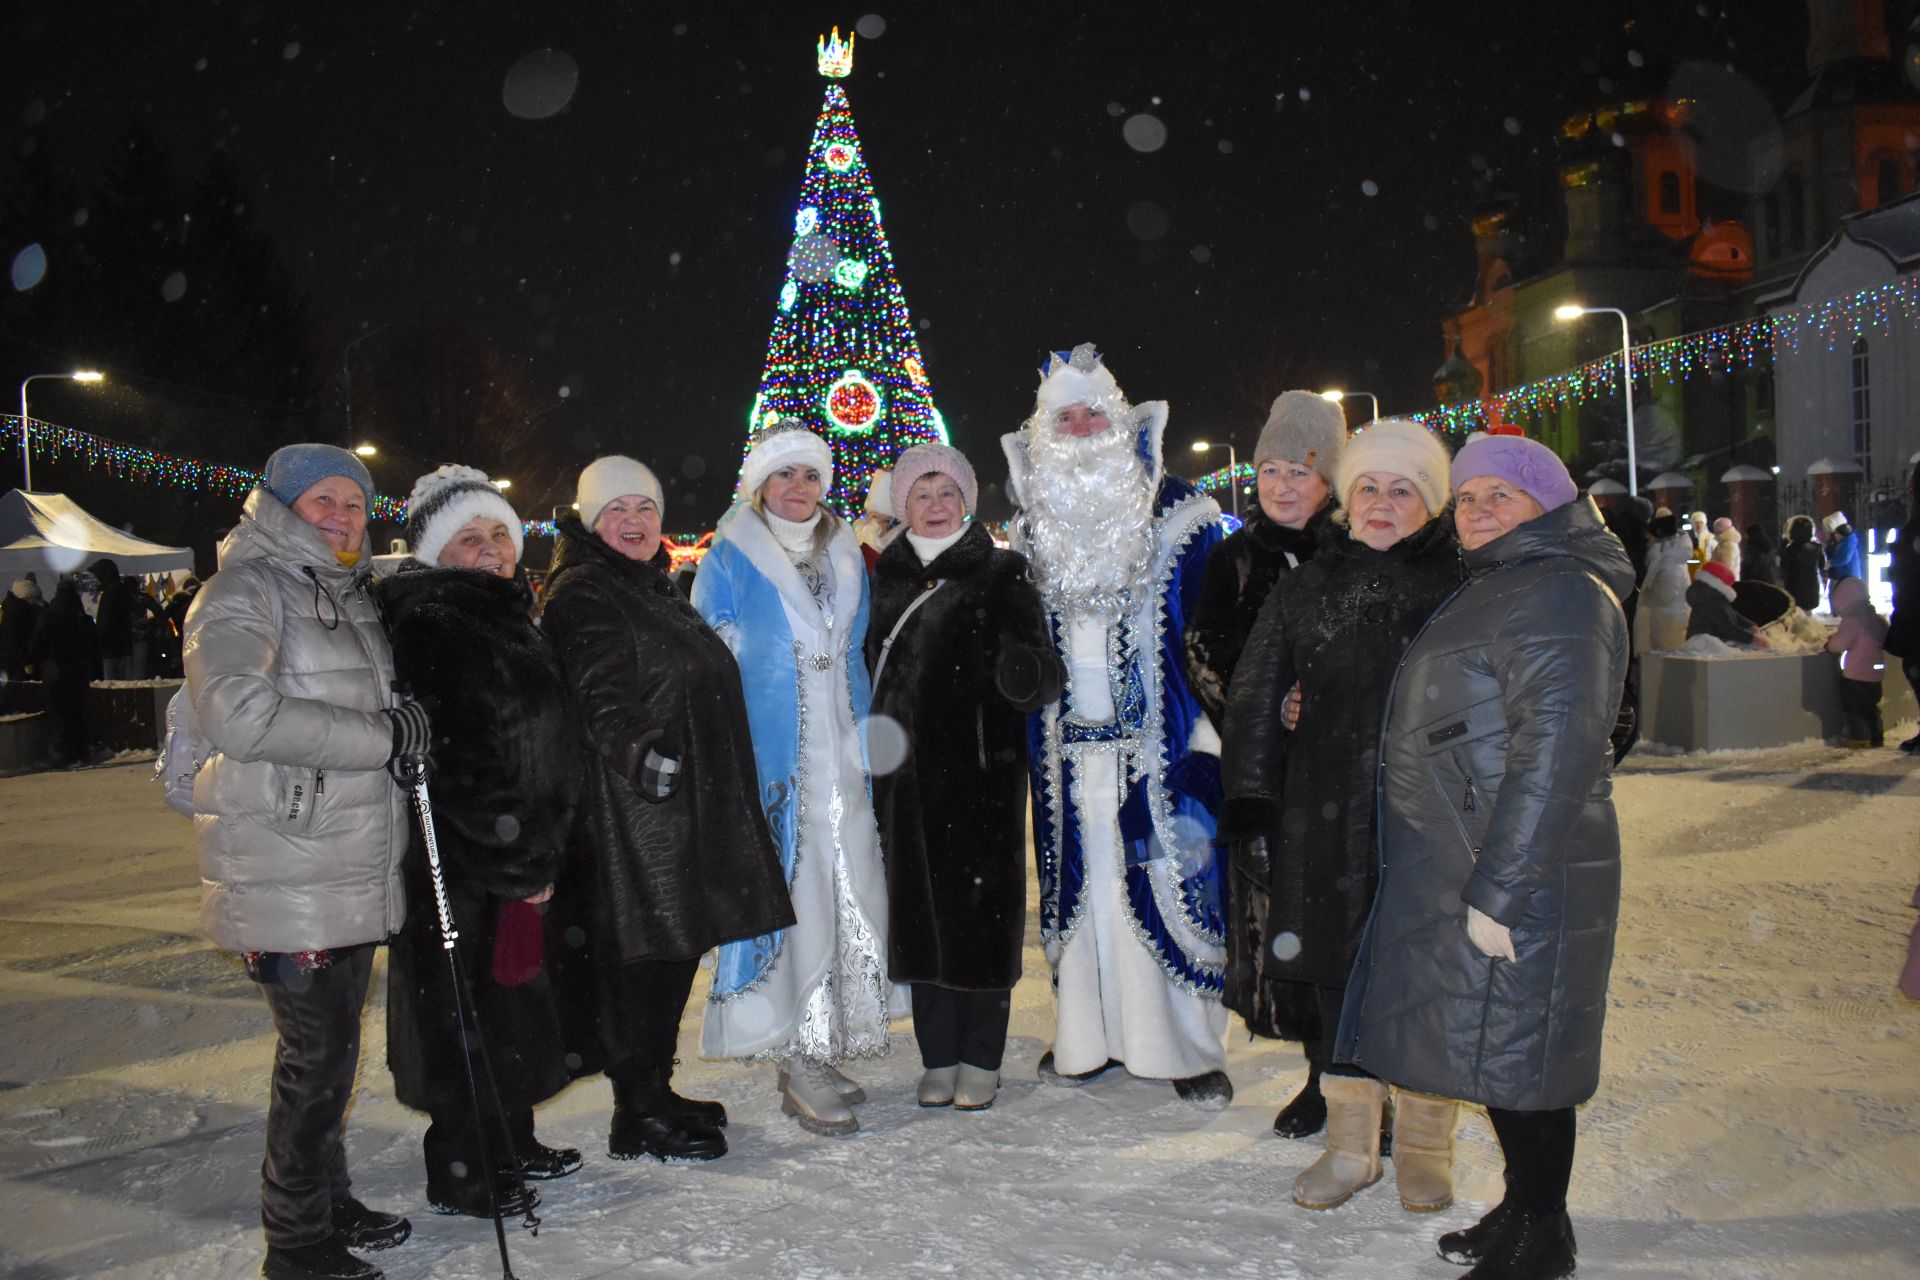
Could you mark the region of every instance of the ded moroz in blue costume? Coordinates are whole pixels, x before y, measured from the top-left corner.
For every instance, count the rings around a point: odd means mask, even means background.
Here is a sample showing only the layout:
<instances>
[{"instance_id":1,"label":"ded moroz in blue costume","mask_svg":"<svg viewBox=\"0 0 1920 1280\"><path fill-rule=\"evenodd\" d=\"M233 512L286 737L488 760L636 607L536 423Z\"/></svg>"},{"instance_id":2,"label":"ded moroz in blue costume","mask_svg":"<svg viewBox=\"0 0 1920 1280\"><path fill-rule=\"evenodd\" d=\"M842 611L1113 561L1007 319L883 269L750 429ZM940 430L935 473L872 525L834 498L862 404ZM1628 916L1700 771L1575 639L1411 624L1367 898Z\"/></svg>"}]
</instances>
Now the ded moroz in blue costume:
<instances>
[{"instance_id":1,"label":"ded moroz in blue costume","mask_svg":"<svg viewBox=\"0 0 1920 1280\"><path fill-rule=\"evenodd\" d=\"M1218 740L1187 680L1180 651L1185 620L1198 595L1208 554L1224 535L1217 505L1187 482L1164 473L1161 448L1168 408L1162 401L1132 407L1090 344L1048 359L1030 420L1003 439L1016 506L1015 546L1031 559L1053 639L1069 675L1065 694L1032 717L1033 816L1043 943L1054 972L1058 1029L1042 1075L1087 1076L1118 1064L1139 1077L1173 1080L1184 1098L1222 1103L1232 1096L1225 1068L1223 860L1214 840L1219 787Z\"/></svg>"}]
</instances>

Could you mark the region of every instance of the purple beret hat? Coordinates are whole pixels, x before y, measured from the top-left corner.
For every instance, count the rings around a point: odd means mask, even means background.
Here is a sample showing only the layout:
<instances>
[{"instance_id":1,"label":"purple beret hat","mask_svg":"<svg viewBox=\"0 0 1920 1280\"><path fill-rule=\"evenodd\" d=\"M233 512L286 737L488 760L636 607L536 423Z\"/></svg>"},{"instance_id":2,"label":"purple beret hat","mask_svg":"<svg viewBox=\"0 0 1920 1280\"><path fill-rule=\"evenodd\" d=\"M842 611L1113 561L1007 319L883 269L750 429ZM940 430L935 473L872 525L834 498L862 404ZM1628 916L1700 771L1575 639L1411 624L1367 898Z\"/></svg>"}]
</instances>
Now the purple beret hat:
<instances>
[{"instance_id":1,"label":"purple beret hat","mask_svg":"<svg viewBox=\"0 0 1920 1280\"><path fill-rule=\"evenodd\" d=\"M900 455L893 467L890 495L895 516L903 524L907 523L907 501L913 485L926 474L939 473L951 478L962 492L966 513L971 514L977 508L978 486L973 468L961 452L949 446L935 443L926 443L910 447Z\"/></svg>"},{"instance_id":2,"label":"purple beret hat","mask_svg":"<svg viewBox=\"0 0 1920 1280\"><path fill-rule=\"evenodd\" d=\"M1537 501L1544 511L1550 511L1574 501L1579 491L1566 466L1552 450L1540 442L1520 436L1499 435L1477 438L1459 450L1452 462L1451 481L1456 494L1465 481L1482 477L1497 477L1521 489Z\"/></svg>"}]
</instances>

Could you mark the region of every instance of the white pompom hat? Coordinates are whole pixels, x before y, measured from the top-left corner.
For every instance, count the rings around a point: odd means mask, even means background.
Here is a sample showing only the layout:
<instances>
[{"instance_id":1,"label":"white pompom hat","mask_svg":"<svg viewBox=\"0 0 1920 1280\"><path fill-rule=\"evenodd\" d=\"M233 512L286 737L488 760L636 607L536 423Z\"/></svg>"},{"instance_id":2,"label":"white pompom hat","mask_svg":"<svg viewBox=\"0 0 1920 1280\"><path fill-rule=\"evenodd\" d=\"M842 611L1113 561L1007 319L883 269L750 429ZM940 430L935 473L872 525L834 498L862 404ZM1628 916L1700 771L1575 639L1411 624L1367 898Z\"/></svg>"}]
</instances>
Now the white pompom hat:
<instances>
[{"instance_id":1,"label":"white pompom hat","mask_svg":"<svg viewBox=\"0 0 1920 1280\"><path fill-rule=\"evenodd\" d=\"M483 471L460 465L446 465L417 478L406 505L408 538L414 558L426 564L437 564L442 551L455 534L471 520L483 516L497 519L507 526L518 558L524 553L524 529L518 513Z\"/></svg>"}]
</instances>

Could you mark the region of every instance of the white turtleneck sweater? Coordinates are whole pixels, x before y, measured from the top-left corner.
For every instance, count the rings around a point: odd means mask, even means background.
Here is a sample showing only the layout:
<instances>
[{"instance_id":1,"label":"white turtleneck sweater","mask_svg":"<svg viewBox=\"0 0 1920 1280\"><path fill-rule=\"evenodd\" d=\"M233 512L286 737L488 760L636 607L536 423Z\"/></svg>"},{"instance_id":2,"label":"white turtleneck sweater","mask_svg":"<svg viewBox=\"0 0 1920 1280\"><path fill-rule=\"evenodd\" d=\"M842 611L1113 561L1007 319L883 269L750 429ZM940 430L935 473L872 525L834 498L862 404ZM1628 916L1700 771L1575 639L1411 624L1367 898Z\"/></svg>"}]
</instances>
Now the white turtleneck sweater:
<instances>
[{"instance_id":1,"label":"white turtleneck sweater","mask_svg":"<svg viewBox=\"0 0 1920 1280\"><path fill-rule=\"evenodd\" d=\"M813 547L813 535L822 517L822 511L817 507L807 520L800 522L788 521L768 509L761 512L776 541L796 564L811 558Z\"/></svg>"},{"instance_id":2,"label":"white turtleneck sweater","mask_svg":"<svg viewBox=\"0 0 1920 1280\"><path fill-rule=\"evenodd\" d=\"M834 584L827 555L816 553L814 535L823 516L823 510L817 506L811 517L803 522L789 521L766 509L761 512L775 540L800 575L830 629L835 624L832 603Z\"/></svg>"},{"instance_id":3,"label":"white turtleneck sweater","mask_svg":"<svg viewBox=\"0 0 1920 1280\"><path fill-rule=\"evenodd\" d=\"M929 565L964 536L971 524L964 521L956 531L943 537L934 538L924 537L908 530L905 535L923 565Z\"/></svg>"}]
</instances>

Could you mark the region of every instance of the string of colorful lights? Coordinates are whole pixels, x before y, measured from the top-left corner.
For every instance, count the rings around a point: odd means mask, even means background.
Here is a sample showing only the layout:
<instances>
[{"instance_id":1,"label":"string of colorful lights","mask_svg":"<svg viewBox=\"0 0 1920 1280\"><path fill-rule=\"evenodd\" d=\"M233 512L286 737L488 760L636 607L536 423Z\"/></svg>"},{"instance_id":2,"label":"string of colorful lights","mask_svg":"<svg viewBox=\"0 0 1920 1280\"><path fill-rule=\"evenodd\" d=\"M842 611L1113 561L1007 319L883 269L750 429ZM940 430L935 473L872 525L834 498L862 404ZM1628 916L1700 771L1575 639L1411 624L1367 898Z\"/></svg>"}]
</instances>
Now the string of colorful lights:
<instances>
[{"instance_id":1,"label":"string of colorful lights","mask_svg":"<svg viewBox=\"0 0 1920 1280\"><path fill-rule=\"evenodd\" d=\"M1677 381L1750 369L1816 341L1834 352L1840 342L1884 333L1893 319L1920 320L1920 276L1911 276L1860 291L1809 303L1793 309L1632 347L1631 359L1636 382L1656 377ZM1485 430L1491 420L1523 425L1574 404L1617 398L1622 386L1618 351L1577 367L1504 390L1480 400L1443 406L1405 416L1457 441L1471 432ZM1220 468L1195 482L1204 490L1222 489L1229 483L1228 468ZM1240 484L1253 482L1253 464L1241 463L1233 473Z\"/></svg>"},{"instance_id":2,"label":"string of colorful lights","mask_svg":"<svg viewBox=\"0 0 1920 1280\"><path fill-rule=\"evenodd\" d=\"M780 290L761 383L749 414L748 435L783 418L796 418L827 439L833 449L835 480L826 502L846 517L859 514L873 470L889 467L900 452L914 443L948 440L904 298L848 99L838 83L829 83L810 145L785 278ZM852 41L840 42L837 29L831 42L823 37L818 47L819 73L835 81L851 72Z\"/></svg>"},{"instance_id":3,"label":"string of colorful lights","mask_svg":"<svg viewBox=\"0 0 1920 1280\"><path fill-rule=\"evenodd\" d=\"M90 470L102 470L119 479L149 485L241 499L261 482L261 473L140 447L40 419L29 419L29 438L36 455L64 455L78 460ZM662 535L675 564L703 555L711 532ZM405 500L377 493L371 503L372 518L401 525L405 520ZM0 416L0 453L18 452L20 436L18 414ZM556 534L554 520L525 520L525 536L551 538Z\"/></svg>"}]
</instances>

